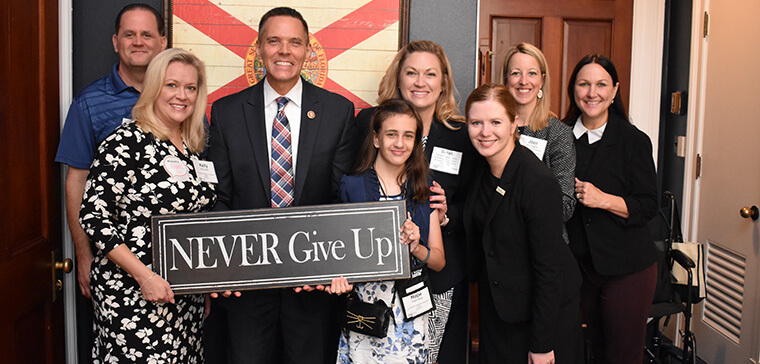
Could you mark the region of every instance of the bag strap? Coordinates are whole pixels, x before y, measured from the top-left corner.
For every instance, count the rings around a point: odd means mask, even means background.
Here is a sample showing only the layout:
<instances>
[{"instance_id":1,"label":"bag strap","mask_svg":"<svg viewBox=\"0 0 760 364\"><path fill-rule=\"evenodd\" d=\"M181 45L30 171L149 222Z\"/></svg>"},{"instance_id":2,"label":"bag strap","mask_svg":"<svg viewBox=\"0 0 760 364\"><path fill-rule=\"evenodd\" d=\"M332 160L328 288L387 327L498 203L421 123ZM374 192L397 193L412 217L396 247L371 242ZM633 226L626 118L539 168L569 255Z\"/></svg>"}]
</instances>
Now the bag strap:
<instances>
[{"instance_id":1,"label":"bag strap","mask_svg":"<svg viewBox=\"0 0 760 364\"><path fill-rule=\"evenodd\" d=\"M675 197L670 191L665 191L665 197L671 202L670 235L670 242L683 242L683 238L680 217L680 215Z\"/></svg>"},{"instance_id":2,"label":"bag strap","mask_svg":"<svg viewBox=\"0 0 760 364\"><path fill-rule=\"evenodd\" d=\"M359 297L358 294L355 289L353 289L347 294L346 299L349 300L353 300L363 302ZM391 286L392 299L389 307L392 308L395 303L396 292L395 281L392 287Z\"/></svg>"}]
</instances>

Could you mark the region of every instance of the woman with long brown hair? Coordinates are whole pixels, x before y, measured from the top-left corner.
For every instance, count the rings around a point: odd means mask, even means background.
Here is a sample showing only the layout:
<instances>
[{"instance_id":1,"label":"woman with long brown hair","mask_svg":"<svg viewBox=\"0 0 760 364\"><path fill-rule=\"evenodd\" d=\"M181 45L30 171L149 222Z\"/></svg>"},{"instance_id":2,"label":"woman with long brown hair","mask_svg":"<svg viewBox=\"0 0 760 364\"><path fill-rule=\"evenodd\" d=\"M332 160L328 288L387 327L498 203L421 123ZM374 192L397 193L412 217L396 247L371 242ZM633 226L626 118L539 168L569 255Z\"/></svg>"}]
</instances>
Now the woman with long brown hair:
<instances>
[{"instance_id":1,"label":"woman with long brown hair","mask_svg":"<svg viewBox=\"0 0 760 364\"><path fill-rule=\"evenodd\" d=\"M399 200L406 200L408 218L402 227L401 242L408 245L413 259L412 266L426 264L432 271L439 271L446 265L437 210L431 208L428 198L427 164L420 144L422 124L418 114L410 103L399 99L391 99L378 106L372 116L370 125L371 131L365 138L353 172L343 177L340 187L340 197L343 202L357 202ZM389 326L386 338L379 338L351 331L344 331L338 349L338 364L357 363L427 363L428 354L427 337L428 313L409 319L405 319L397 282L368 282L351 285L342 277L333 280L332 284L325 289L330 293L341 294L354 290L362 301L372 303L382 300L392 308L394 321Z\"/></svg>"},{"instance_id":2,"label":"woman with long brown hair","mask_svg":"<svg viewBox=\"0 0 760 364\"><path fill-rule=\"evenodd\" d=\"M472 160L476 155L468 139L463 117L458 113L451 65L441 46L431 41L417 40L400 49L389 66L379 85L378 104L396 98L408 101L420 116L422 124L421 131L422 146L434 183L430 190L430 204L437 210L447 259L446 267L440 272L430 272L430 282L436 309L430 314L429 333L430 363L459 364L467 361L468 335L468 287L465 276L465 248L461 214L468 183L472 174ZM375 108L362 110L357 117L357 125L361 136L369 134L369 122Z\"/></svg>"}]
</instances>

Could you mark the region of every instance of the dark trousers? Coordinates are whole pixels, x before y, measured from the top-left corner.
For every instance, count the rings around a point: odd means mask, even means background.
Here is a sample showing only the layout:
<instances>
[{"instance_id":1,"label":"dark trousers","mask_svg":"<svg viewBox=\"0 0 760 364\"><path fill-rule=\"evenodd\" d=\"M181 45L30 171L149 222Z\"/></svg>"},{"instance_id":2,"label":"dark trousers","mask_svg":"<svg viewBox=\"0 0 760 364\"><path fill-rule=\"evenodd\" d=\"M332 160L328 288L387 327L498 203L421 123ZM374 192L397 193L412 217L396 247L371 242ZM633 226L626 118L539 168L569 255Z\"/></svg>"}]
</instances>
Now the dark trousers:
<instances>
[{"instance_id":1,"label":"dark trousers","mask_svg":"<svg viewBox=\"0 0 760 364\"><path fill-rule=\"evenodd\" d=\"M527 363L530 348L531 328L531 321L508 323L501 320L493 301L488 282L481 280L478 285L479 293L479 306L480 344L478 362L482 364ZM559 302L560 306L556 323L554 355L556 364L579 364L582 360L582 343L583 337L580 311L579 294L577 293L565 303Z\"/></svg>"},{"instance_id":2,"label":"dark trousers","mask_svg":"<svg viewBox=\"0 0 760 364\"><path fill-rule=\"evenodd\" d=\"M583 277L583 283L581 289L581 303L584 321L587 326L587 340L592 344L590 348L597 364L638 364L642 364L647 321L655 290L657 274L656 263L639 272L618 276L605 276L598 274L590 263L581 263L580 266Z\"/></svg>"},{"instance_id":3,"label":"dark trousers","mask_svg":"<svg viewBox=\"0 0 760 364\"><path fill-rule=\"evenodd\" d=\"M467 358L469 321L469 286L467 280L462 280L454 286L451 309L439 351L438 360L438 364L459 364L466 363Z\"/></svg>"},{"instance_id":4,"label":"dark trousers","mask_svg":"<svg viewBox=\"0 0 760 364\"><path fill-rule=\"evenodd\" d=\"M281 363L289 364L302 363L314 364L335 363L338 343L338 329L334 302L336 298L323 292L308 292L296 293L291 289L269 289L243 292L242 297L217 298L212 301L211 313L204 324L204 347L206 363L258 364Z\"/></svg>"},{"instance_id":5,"label":"dark trousers","mask_svg":"<svg viewBox=\"0 0 760 364\"><path fill-rule=\"evenodd\" d=\"M78 283L78 271L75 266L73 270L75 274L74 280L77 284L75 288L76 294L75 302L76 312L77 342L78 364L85 364L92 363L93 347L95 338L93 324L94 314L93 309L93 304L92 300L85 297L81 292Z\"/></svg>"}]
</instances>

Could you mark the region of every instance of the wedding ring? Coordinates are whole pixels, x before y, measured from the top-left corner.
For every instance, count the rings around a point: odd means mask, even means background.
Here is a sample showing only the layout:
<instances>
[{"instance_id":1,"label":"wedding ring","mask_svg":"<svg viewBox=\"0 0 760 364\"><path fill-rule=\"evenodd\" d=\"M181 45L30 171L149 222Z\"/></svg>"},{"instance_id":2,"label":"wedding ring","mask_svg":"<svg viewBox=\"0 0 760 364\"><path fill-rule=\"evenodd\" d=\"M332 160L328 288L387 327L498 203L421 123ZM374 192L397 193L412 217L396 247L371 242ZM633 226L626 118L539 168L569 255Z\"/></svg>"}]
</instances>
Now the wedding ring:
<instances>
[{"instance_id":1,"label":"wedding ring","mask_svg":"<svg viewBox=\"0 0 760 364\"><path fill-rule=\"evenodd\" d=\"M579 191L576 195L576 196L579 200L581 198L581 194Z\"/></svg>"}]
</instances>

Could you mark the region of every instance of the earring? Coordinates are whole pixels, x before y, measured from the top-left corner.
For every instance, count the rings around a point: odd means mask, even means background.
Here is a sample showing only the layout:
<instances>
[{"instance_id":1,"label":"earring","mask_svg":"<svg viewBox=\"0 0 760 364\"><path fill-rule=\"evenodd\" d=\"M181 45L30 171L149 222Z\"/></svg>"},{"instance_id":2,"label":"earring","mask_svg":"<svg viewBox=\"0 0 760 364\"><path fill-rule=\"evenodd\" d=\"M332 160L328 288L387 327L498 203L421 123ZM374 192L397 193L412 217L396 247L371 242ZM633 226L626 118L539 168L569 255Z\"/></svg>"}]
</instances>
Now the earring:
<instances>
[{"instance_id":1,"label":"earring","mask_svg":"<svg viewBox=\"0 0 760 364\"><path fill-rule=\"evenodd\" d=\"M611 102L611 104L614 104L614 98Z\"/></svg>"},{"instance_id":2,"label":"earring","mask_svg":"<svg viewBox=\"0 0 760 364\"><path fill-rule=\"evenodd\" d=\"M543 97L543 90L541 89L540 88L537 94L537 98L540 99Z\"/></svg>"}]
</instances>

